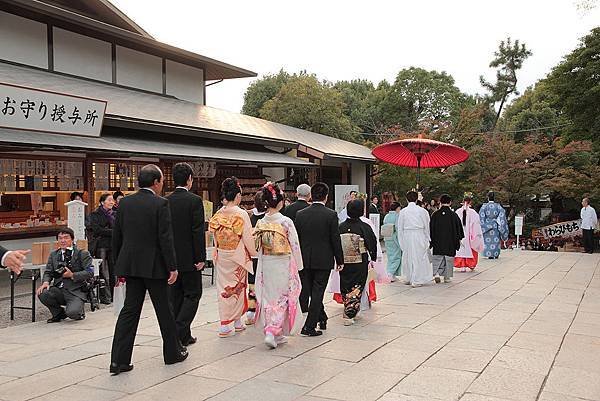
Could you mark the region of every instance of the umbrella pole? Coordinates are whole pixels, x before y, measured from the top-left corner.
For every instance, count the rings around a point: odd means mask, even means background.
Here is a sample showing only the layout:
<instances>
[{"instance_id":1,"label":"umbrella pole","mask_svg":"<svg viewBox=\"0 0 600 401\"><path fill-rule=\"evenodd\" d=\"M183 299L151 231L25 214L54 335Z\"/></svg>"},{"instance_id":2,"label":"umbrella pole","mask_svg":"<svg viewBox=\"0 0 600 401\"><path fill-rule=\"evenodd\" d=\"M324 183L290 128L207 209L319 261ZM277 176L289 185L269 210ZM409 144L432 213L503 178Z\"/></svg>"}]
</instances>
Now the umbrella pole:
<instances>
[{"instance_id":1,"label":"umbrella pole","mask_svg":"<svg viewBox=\"0 0 600 401\"><path fill-rule=\"evenodd\" d=\"M420 189L420 177L421 159L419 158L417 158L417 182L416 189L418 193Z\"/></svg>"}]
</instances>

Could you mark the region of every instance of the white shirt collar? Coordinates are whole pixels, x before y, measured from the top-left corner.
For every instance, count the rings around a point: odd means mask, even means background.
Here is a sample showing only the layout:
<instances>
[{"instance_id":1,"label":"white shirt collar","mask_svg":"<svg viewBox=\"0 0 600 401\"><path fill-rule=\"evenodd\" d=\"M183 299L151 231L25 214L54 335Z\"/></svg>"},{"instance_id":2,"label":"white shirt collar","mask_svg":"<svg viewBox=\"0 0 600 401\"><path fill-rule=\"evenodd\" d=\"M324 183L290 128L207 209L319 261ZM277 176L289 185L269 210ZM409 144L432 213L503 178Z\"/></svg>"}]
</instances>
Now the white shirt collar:
<instances>
[{"instance_id":1,"label":"white shirt collar","mask_svg":"<svg viewBox=\"0 0 600 401\"><path fill-rule=\"evenodd\" d=\"M325 202L323 201L313 201L313 204L320 204L325 206Z\"/></svg>"},{"instance_id":2,"label":"white shirt collar","mask_svg":"<svg viewBox=\"0 0 600 401\"><path fill-rule=\"evenodd\" d=\"M178 186L177 185L176 189L183 189L187 191L190 191L186 188L188 187Z\"/></svg>"},{"instance_id":3,"label":"white shirt collar","mask_svg":"<svg viewBox=\"0 0 600 401\"><path fill-rule=\"evenodd\" d=\"M155 191L152 189L148 187L144 188L141 188L141 189L149 191L153 194L156 195Z\"/></svg>"}]
</instances>

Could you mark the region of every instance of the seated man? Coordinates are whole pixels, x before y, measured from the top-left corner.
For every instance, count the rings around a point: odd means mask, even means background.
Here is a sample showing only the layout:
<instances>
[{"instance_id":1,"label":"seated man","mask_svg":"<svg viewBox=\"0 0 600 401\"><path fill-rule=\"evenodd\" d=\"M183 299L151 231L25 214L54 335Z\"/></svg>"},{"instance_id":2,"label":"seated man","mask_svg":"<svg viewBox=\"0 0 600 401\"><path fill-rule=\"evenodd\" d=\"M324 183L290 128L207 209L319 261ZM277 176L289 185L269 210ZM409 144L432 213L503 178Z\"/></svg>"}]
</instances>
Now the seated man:
<instances>
[{"instance_id":1,"label":"seated man","mask_svg":"<svg viewBox=\"0 0 600 401\"><path fill-rule=\"evenodd\" d=\"M84 290L87 280L93 277L92 257L88 251L78 249L73 245L74 233L71 228L62 228L56 235L60 248L50 254L44 274L42 285L36 290L41 302L50 309L52 316L47 322L52 323L59 322L68 317L75 320L85 319L84 304L87 297Z\"/></svg>"}]
</instances>

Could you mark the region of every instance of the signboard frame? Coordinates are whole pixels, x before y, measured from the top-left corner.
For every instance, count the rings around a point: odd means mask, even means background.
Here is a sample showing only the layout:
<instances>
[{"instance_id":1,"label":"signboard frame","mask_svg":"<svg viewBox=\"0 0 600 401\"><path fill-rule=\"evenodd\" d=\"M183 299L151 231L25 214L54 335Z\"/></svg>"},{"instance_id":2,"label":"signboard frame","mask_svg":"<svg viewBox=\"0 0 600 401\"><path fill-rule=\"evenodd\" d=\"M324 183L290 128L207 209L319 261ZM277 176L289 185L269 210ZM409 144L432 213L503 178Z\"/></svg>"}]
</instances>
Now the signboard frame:
<instances>
[{"instance_id":1,"label":"signboard frame","mask_svg":"<svg viewBox=\"0 0 600 401\"><path fill-rule=\"evenodd\" d=\"M38 132L91 137L99 137L103 126L108 101L76 95L14 84L0 81L0 128L24 131ZM98 113L93 122L82 129L75 128L75 124L81 121L81 128L85 123L87 106L78 111L76 102L71 99L77 99L88 106L95 103L94 112ZM41 113L41 106L45 106L44 117L34 122L29 120L29 115L34 115L36 102L31 102L31 98L37 100L44 94L46 95L40 106L37 114ZM12 110L10 117L19 113L24 117L25 124L8 123L7 113L1 111L5 108ZM54 103L60 98L70 98L62 101L63 111L57 120L52 118L52 105L58 108L58 103ZM28 97L20 97L21 102L16 102L16 93L20 96L27 96L26 92L34 92ZM50 122L46 127L40 126L42 120L46 120L46 116ZM66 102L70 106L75 105L75 109L63 107ZM56 129L63 124L67 129ZM1 89L6 88L6 96ZM22 107L27 100L27 108ZM43 101L48 99L52 99L47 103ZM82 114L75 115L75 111ZM37 98L32 96L37 93ZM70 122L68 117L73 117ZM27 110L27 117L24 116ZM15 99L11 99L11 94Z\"/></svg>"}]
</instances>

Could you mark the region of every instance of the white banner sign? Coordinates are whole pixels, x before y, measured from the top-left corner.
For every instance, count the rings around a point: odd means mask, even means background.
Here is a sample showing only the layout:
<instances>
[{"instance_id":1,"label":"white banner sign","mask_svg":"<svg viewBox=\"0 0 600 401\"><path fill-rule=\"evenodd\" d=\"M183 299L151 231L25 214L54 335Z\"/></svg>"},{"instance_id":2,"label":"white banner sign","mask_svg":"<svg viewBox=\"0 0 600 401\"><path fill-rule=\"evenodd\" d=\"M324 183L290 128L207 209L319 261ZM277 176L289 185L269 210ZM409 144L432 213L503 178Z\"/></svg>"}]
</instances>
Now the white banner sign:
<instances>
[{"instance_id":1,"label":"white banner sign","mask_svg":"<svg viewBox=\"0 0 600 401\"><path fill-rule=\"evenodd\" d=\"M350 200L350 193L359 191L359 185L335 185L335 209L338 213L345 208L347 204Z\"/></svg>"},{"instance_id":2,"label":"white banner sign","mask_svg":"<svg viewBox=\"0 0 600 401\"><path fill-rule=\"evenodd\" d=\"M65 134L99 137L102 126L107 103L104 101L40 90L0 83L0 127L7 128Z\"/></svg>"},{"instance_id":3,"label":"white banner sign","mask_svg":"<svg viewBox=\"0 0 600 401\"><path fill-rule=\"evenodd\" d=\"M539 230L546 239L559 238L565 238L582 235L581 220L572 220L551 225L539 228Z\"/></svg>"},{"instance_id":4,"label":"white banner sign","mask_svg":"<svg viewBox=\"0 0 600 401\"><path fill-rule=\"evenodd\" d=\"M517 235L519 236L523 234L523 228L524 216L515 216L515 235Z\"/></svg>"}]
</instances>

